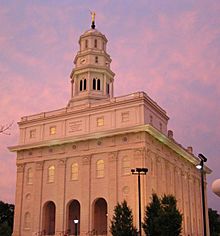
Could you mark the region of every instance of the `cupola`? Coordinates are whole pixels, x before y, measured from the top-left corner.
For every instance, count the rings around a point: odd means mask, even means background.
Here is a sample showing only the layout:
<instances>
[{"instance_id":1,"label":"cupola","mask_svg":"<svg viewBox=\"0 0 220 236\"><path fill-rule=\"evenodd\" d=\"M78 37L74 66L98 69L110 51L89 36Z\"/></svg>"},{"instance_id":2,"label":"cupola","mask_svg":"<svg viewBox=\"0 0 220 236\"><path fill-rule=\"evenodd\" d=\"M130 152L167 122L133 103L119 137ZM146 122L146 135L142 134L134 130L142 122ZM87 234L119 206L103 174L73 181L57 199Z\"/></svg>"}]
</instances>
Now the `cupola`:
<instances>
[{"instance_id":1,"label":"cupola","mask_svg":"<svg viewBox=\"0 0 220 236\"><path fill-rule=\"evenodd\" d=\"M92 21L91 28L81 35L79 41L79 50L74 60L74 67L72 71L70 76L71 80L71 99L68 105L73 106L88 103L93 103L102 99L108 99L113 97L114 81L114 73L110 70L111 59L106 50L107 42L107 38L100 32L95 28L95 14L93 11L92 16Z\"/></svg>"}]
</instances>

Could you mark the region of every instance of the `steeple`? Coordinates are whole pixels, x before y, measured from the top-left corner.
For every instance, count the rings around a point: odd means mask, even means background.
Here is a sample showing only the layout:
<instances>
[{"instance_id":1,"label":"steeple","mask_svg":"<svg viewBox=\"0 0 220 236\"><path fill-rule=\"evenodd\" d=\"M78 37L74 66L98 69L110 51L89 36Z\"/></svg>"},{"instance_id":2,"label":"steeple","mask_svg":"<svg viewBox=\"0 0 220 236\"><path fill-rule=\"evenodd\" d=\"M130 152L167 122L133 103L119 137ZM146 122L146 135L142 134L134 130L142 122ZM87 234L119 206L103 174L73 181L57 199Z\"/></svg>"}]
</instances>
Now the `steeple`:
<instances>
[{"instance_id":1,"label":"steeple","mask_svg":"<svg viewBox=\"0 0 220 236\"><path fill-rule=\"evenodd\" d=\"M79 43L80 48L74 60L74 67L72 71L70 76L71 80L71 99L68 105L72 106L89 103L93 103L97 101L97 100L106 99L113 97L113 93L114 73L110 70L111 57L106 53L107 38L100 32L95 28L95 12L91 12L92 18L92 22L91 29L88 30L80 36Z\"/></svg>"}]
</instances>

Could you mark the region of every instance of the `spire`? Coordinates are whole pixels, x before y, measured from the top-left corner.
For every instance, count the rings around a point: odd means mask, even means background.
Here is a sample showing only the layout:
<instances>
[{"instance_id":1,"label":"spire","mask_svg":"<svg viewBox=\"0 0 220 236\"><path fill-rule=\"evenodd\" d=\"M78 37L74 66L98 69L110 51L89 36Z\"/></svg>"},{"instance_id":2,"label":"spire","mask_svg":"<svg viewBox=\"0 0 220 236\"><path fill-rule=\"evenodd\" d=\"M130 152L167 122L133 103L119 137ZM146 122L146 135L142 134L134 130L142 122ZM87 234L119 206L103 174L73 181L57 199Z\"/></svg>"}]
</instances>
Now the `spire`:
<instances>
[{"instance_id":1,"label":"spire","mask_svg":"<svg viewBox=\"0 0 220 236\"><path fill-rule=\"evenodd\" d=\"M94 29L95 29L95 17L96 13L95 12L91 12L90 10L90 13L92 17L92 21L91 28Z\"/></svg>"}]
</instances>

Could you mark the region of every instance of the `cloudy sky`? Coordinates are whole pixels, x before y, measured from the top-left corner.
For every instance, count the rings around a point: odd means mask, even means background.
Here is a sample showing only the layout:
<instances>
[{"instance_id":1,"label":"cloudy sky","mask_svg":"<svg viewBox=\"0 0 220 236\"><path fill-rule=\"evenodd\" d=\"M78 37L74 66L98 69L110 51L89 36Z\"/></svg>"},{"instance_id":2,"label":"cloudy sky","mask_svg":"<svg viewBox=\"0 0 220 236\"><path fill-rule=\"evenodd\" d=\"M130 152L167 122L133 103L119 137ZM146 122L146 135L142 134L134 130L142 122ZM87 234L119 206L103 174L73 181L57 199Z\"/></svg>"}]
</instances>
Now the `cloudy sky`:
<instances>
[{"instance_id":1,"label":"cloudy sky","mask_svg":"<svg viewBox=\"0 0 220 236\"><path fill-rule=\"evenodd\" d=\"M7 202L14 202L16 167L15 163L16 157L14 153L9 153L7 147L18 143L18 128L16 123L23 116L59 108L66 106L70 97L70 84L69 77L73 64L73 60L78 48L78 40L80 35L90 27L90 16L89 9L95 11L97 29L104 33L109 40L108 51L112 59L112 70L116 73L115 84L115 95L119 96L138 91L144 91L166 110L170 119L168 128L173 130L175 139L184 146L193 146L194 154L203 153L208 159L208 166L214 171L208 177L208 206L220 211L220 200L211 191L211 184L214 179L220 178L220 80L220 0L214 0L93 0L89 1L69 0L41 0L35 1L13 0L0 0L0 124L7 124L14 121L14 125L10 130L11 135L0 135L0 199Z\"/></svg>"}]
</instances>

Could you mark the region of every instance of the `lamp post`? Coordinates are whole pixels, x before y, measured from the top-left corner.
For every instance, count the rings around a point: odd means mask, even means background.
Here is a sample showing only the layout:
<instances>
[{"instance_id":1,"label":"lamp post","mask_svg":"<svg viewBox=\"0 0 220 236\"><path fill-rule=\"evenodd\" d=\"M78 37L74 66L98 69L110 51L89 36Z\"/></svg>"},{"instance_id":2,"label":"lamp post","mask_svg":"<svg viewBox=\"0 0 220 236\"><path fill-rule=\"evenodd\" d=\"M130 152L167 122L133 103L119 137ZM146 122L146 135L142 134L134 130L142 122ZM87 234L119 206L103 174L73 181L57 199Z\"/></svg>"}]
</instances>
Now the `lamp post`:
<instances>
[{"instance_id":1,"label":"lamp post","mask_svg":"<svg viewBox=\"0 0 220 236\"><path fill-rule=\"evenodd\" d=\"M75 229L75 236L79 235L78 234L78 224L79 220L78 219L74 219Z\"/></svg>"},{"instance_id":2,"label":"lamp post","mask_svg":"<svg viewBox=\"0 0 220 236\"><path fill-rule=\"evenodd\" d=\"M205 233L207 232L206 229L206 213L205 200L205 196L204 179L204 162L208 161L207 160L207 159L203 154L199 154L198 156L200 160L200 164L196 165L196 168L200 170L201 174L201 186L202 196L202 200L203 216L204 236L208 235Z\"/></svg>"},{"instance_id":3,"label":"lamp post","mask_svg":"<svg viewBox=\"0 0 220 236\"><path fill-rule=\"evenodd\" d=\"M141 192L140 179L140 175L147 175L145 174L149 171L148 170L147 168L137 168L135 169L131 169L131 173L134 175L138 175L138 193L139 209L139 236L141 236Z\"/></svg>"}]
</instances>

